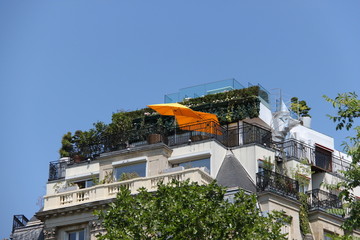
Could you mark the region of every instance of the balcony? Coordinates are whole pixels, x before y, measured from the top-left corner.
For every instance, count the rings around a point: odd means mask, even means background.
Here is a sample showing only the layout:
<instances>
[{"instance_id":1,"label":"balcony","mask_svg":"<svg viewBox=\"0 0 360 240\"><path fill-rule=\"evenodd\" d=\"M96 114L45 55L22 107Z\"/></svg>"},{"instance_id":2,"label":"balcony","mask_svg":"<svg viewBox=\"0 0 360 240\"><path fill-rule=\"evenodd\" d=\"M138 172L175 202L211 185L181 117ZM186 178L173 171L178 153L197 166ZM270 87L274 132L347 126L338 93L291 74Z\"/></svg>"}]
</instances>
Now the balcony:
<instances>
[{"instance_id":1,"label":"balcony","mask_svg":"<svg viewBox=\"0 0 360 240\"><path fill-rule=\"evenodd\" d=\"M257 191L260 192L271 192L287 197L294 199L298 199L299 185L298 181L295 180L288 177L268 170L264 170L264 171L257 173L256 181Z\"/></svg>"},{"instance_id":2,"label":"balcony","mask_svg":"<svg viewBox=\"0 0 360 240\"><path fill-rule=\"evenodd\" d=\"M185 99L191 98L195 98L206 95L211 94L213 94L226 91L230 91L236 89L241 89L246 88L234 79L226 79L224 80L218 81L210 83L198 85L190 87L180 89L180 91L176 93L168 94L165 95L165 103L171 103L180 102L184 100Z\"/></svg>"},{"instance_id":3,"label":"balcony","mask_svg":"<svg viewBox=\"0 0 360 240\"><path fill-rule=\"evenodd\" d=\"M323 149L317 146L314 147L293 139L292 139L283 143L275 145L281 159L301 161L302 160L307 160L307 162L311 164L312 170L316 172L320 171L325 172L331 172L340 176L344 175L340 171L345 171L349 169L350 163L339 157L333 155L332 152Z\"/></svg>"},{"instance_id":4,"label":"balcony","mask_svg":"<svg viewBox=\"0 0 360 240\"><path fill-rule=\"evenodd\" d=\"M85 147L87 148L82 149L83 155L82 157L77 159L75 153L71 156L69 160L63 161L62 160L50 162L49 167L49 181L59 180L65 178L65 171L68 166L71 165L95 159L103 153L148 145L158 143L163 143L169 146L174 146L186 144L191 144L208 139L212 139L227 147L233 147L251 144L259 144L263 146L270 146L271 140L271 131L261 127L261 126L244 123L244 125L240 127L230 128L225 128L212 122L206 122L208 123L195 124L189 127L191 131L178 128L171 128L166 131L159 131L155 126L148 128L143 128L127 133L127 138L129 138L128 144L113 144L118 139L122 139L122 136L111 136L111 141L103 140L104 144L90 145ZM200 131L206 128L206 132Z\"/></svg>"},{"instance_id":5,"label":"balcony","mask_svg":"<svg viewBox=\"0 0 360 240\"><path fill-rule=\"evenodd\" d=\"M17 228L23 227L27 225L26 224L30 221L23 215L14 215L13 218L12 234L13 232L14 234L14 230Z\"/></svg>"},{"instance_id":6,"label":"balcony","mask_svg":"<svg viewBox=\"0 0 360 240\"><path fill-rule=\"evenodd\" d=\"M149 191L156 191L158 182L166 184L170 182L174 179L180 181L184 181L188 179L193 182L197 182L199 185L212 183L213 179L211 176L200 168L194 168L176 172L168 173L151 177L136 178L124 181L98 185L88 188L79 189L71 191L59 193L52 195L44 196L44 211L59 208L77 205L89 202L115 198L121 187L123 186L130 190L132 194L136 194L139 188L144 187Z\"/></svg>"},{"instance_id":7,"label":"balcony","mask_svg":"<svg viewBox=\"0 0 360 240\"><path fill-rule=\"evenodd\" d=\"M48 181L56 180L65 178L65 171L68 164L68 162L64 161L53 161L49 163L49 176Z\"/></svg>"},{"instance_id":8,"label":"balcony","mask_svg":"<svg viewBox=\"0 0 360 240\"><path fill-rule=\"evenodd\" d=\"M320 210L325 211L329 209L338 209L342 208L342 203L340 199L339 199L337 195L329 193L319 189L314 189L312 190L307 192L308 196L308 200L309 210Z\"/></svg>"}]
</instances>

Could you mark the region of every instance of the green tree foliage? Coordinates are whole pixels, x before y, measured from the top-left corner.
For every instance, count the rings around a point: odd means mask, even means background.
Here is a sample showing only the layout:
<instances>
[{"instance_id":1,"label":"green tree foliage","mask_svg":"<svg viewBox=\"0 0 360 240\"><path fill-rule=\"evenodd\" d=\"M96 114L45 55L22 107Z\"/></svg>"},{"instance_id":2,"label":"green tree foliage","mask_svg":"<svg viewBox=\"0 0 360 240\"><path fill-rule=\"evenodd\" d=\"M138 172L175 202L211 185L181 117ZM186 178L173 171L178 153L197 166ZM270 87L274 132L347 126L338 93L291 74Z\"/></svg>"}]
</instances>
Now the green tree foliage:
<instances>
[{"instance_id":1,"label":"green tree foliage","mask_svg":"<svg viewBox=\"0 0 360 240\"><path fill-rule=\"evenodd\" d=\"M312 108L308 107L306 101L303 100L299 101L297 97L293 97L292 99L291 97L291 107L290 107L293 112L297 113L299 117L311 117L309 113L309 112L311 109Z\"/></svg>"},{"instance_id":2,"label":"green tree foliage","mask_svg":"<svg viewBox=\"0 0 360 240\"><path fill-rule=\"evenodd\" d=\"M199 185L195 183L174 181L166 185L159 183L157 192L151 193L142 187L137 195L131 195L128 189L122 188L118 194L115 202L111 203L108 210L95 212L102 221L102 224L106 231L104 235L98 236L100 240L113 239L179 239L244 239L264 239L287 239L285 235L281 233L280 229L286 221L291 220L282 213L278 212L269 213L266 217L262 215L256 204L256 196L247 194L240 190L235 196L233 203L224 199L225 190L214 182L208 185Z\"/></svg>"},{"instance_id":3,"label":"green tree foliage","mask_svg":"<svg viewBox=\"0 0 360 240\"><path fill-rule=\"evenodd\" d=\"M360 229L360 201L358 201L353 193L353 189L360 186L360 168L359 164L360 158L360 126L355 124L356 119L358 119L360 115L360 101L354 92L352 93L346 93L340 94L334 99L324 96L325 99L333 105L333 107L337 109L337 115L335 116L327 115L337 124L336 129L339 130L346 128L346 130L355 130L355 137L348 137L349 143L344 142L343 144L345 152L352 157L352 162L348 171L344 171L344 175L347 180L337 184L336 188L341 189L340 197L345 201L350 209L350 217L346 219L343 227L346 233L351 233L355 229ZM345 236L344 239L348 239L349 236Z\"/></svg>"}]
</instances>

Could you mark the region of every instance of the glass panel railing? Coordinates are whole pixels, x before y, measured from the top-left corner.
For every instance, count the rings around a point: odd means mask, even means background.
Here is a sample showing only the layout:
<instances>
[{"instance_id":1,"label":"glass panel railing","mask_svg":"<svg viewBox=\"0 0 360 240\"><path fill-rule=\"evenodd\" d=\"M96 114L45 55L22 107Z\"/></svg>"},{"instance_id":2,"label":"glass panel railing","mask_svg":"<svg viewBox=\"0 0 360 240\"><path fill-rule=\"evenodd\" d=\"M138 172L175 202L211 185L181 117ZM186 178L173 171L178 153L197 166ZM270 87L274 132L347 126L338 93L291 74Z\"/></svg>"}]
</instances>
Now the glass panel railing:
<instances>
[{"instance_id":1,"label":"glass panel railing","mask_svg":"<svg viewBox=\"0 0 360 240\"><path fill-rule=\"evenodd\" d=\"M218 81L205 84L198 85L184 88L180 89L178 93L166 94L165 97L165 103L182 102L184 99L201 97L205 95L218 93L222 92L229 91L236 89L239 89L246 88L234 79L226 79L224 80Z\"/></svg>"}]
</instances>

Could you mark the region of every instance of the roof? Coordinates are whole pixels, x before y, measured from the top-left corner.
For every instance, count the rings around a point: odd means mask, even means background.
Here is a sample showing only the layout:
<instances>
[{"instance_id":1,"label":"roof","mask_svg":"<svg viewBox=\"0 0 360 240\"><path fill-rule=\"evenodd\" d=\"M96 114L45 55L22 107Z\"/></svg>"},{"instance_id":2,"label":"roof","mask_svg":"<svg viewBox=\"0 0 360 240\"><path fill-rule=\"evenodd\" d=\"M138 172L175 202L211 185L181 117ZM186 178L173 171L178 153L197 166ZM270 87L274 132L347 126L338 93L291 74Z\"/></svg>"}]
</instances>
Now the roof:
<instances>
[{"instance_id":1,"label":"roof","mask_svg":"<svg viewBox=\"0 0 360 240\"><path fill-rule=\"evenodd\" d=\"M38 240L43 239L43 232L44 224L38 219L34 216L30 219L30 221L25 226L17 228L16 227L14 231L11 235L11 239L14 240Z\"/></svg>"},{"instance_id":2,"label":"roof","mask_svg":"<svg viewBox=\"0 0 360 240\"><path fill-rule=\"evenodd\" d=\"M237 158L231 153L226 155L223 161L218 173L216 177L217 183L225 187L238 187L251 192L256 192L256 187L255 185L246 171Z\"/></svg>"}]
</instances>

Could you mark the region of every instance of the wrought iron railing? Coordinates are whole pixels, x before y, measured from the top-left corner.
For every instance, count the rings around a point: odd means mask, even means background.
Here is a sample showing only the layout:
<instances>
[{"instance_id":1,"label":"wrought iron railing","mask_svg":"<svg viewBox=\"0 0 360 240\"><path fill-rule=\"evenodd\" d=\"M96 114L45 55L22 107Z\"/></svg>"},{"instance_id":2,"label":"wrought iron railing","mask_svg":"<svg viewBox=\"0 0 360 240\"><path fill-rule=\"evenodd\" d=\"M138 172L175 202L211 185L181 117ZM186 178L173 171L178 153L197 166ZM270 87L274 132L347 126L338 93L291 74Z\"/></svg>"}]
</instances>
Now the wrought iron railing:
<instances>
[{"instance_id":1,"label":"wrought iron railing","mask_svg":"<svg viewBox=\"0 0 360 240\"><path fill-rule=\"evenodd\" d=\"M12 231L13 233L15 229L21 227L25 226L29 220L23 215L14 215L13 218L13 222Z\"/></svg>"},{"instance_id":2,"label":"wrought iron railing","mask_svg":"<svg viewBox=\"0 0 360 240\"><path fill-rule=\"evenodd\" d=\"M256 181L257 191L260 192L272 192L283 196L288 197L295 199L298 199L299 185L298 181L295 180L288 177L268 170L265 170L256 174Z\"/></svg>"},{"instance_id":3,"label":"wrought iron railing","mask_svg":"<svg viewBox=\"0 0 360 240\"><path fill-rule=\"evenodd\" d=\"M263 145L270 146L272 139L271 131L268 130L257 125L249 124L247 123L243 123L242 132L242 140L243 144L257 143Z\"/></svg>"},{"instance_id":4,"label":"wrought iron railing","mask_svg":"<svg viewBox=\"0 0 360 240\"><path fill-rule=\"evenodd\" d=\"M318 210L337 209L342 208L342 203L338 196L322 190L318 189L314 189L312 190L307 192L308 196L308 201L309 209L312 210Z\"/></svg>"},{"instance_id":5,"label":"wrought iron railing","mask_svg":"<svg viewBox=\"0 0 360 240\"><path fill-rule=\"evenodd\" d=\"M309 163L315 162L315 159L314 148L309 145L293 139L286 141L283 143L276 144L276 146L279 152L281 158L285 158L288 160L293 160L291 159L298 160L305 160Z\"/></svg>"},{"instance_id":6,"label":"wrought iron railing","mask_svg":"<svg viewBox=\"0 0 360 240\"><path fill-rule=\"evenodd\" d=\"M330 158L325 158L321 157L321 154L317 154L315 147L309 145L294 139L292 139L282 143L275 144L279 157L289 160L295 160L299 161L303 160L310 164L323 170L337 174L341 176L343 175L341 171L345 171L349 169L350 163L332 154Z\"/></svg>"},{"instance_id":7,"label":"wrought iron railing","mask_svg":"<svg viewBox=\"0 0 360 240\"><path fill-rule=\"evenodd\" d=\"M82 155L78 155L76 148L70 155L69 159L66 161L60 161L50 162L49 169L49 181L65 178L65 170L68 165L85 162L93 159L99 156L103 153L134 147L162 142L170 146L185 144L190 144L194 142L213 138L225 146L230 147L240 146L254 143L262 145L270 146L271 140L271 132L261 126L243 123L245 124L243 126L232 128L225 128L212 121L207 121L209 122L198 123L184 127L176 127L167 129L167 130L154 126L147 128L142 128L135 131L126 132L127 137L114 135L106 136L110 139L104 139L100 145L100 143L83 146L81 150ZM123 139L129 139L125 144Z\"/></svg>"},{"instance_id":8,"label":"wrought iron railing","mask_svg":"<svg viewBox=\"0 0 360 240\"><path fill-rule=\"evenodd\" d=\"M49 163L49 176L48 180L50 181L60 179L65 178L65 170L68 164L68 162L64 161L53 161Z\"/></svg>"}]
</instances>

